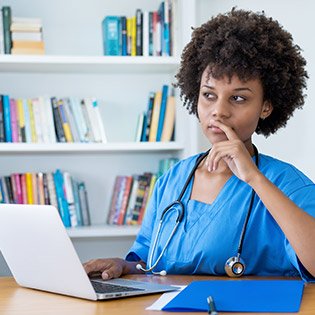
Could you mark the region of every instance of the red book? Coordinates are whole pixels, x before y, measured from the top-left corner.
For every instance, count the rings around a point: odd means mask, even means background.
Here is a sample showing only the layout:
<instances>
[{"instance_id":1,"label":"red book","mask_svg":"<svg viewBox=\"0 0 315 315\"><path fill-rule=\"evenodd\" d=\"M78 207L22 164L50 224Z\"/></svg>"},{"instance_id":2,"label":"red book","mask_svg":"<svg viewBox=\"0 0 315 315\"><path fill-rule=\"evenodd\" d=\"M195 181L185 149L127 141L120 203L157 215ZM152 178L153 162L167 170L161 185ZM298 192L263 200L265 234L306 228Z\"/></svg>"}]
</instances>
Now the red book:
<instances>
[{"instance_id":1,"label":"red book","mask_svg":"<svg viewBox=\"0 0 315 315\"><path fill-rule=\"evenodd\" d=\"M132 176L126 176L125 186L124 188L122 200L118 218L117 223L119 225L123 225L124 223L126 212L128 206L129 200L132 184L132 180L133 180Z\"/></svg>"}]
</instances>

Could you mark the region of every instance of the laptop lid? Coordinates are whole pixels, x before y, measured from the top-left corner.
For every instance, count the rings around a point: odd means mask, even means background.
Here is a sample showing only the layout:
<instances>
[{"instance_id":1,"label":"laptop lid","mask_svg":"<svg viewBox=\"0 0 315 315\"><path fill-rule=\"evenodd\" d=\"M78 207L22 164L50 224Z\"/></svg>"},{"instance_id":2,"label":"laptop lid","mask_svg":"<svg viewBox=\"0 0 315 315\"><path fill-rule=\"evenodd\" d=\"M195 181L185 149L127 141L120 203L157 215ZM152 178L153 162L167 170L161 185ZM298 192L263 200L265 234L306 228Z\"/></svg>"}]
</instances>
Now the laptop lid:
<instances>
[{"instance_id":1,"label":"laptop lid","mask_svg":"<svg viewBox=\"0 0 315 315\"><path fill-rule=\"evenodd\" d=\"M137 295L174 290L175 287L153 284L142 282L144 290L121 294L105 294L97 295L80 261L63 224L61 220L57 209L52 206L44 205L30 205L0 204L0 249L17 283L22 286L56 293L78 297L92 300L112 298L120 296ZM119 279L114 279L109 282L115 283L116 280L120 285L125 285L129 280Z\"/></svg>"}]
</instances>

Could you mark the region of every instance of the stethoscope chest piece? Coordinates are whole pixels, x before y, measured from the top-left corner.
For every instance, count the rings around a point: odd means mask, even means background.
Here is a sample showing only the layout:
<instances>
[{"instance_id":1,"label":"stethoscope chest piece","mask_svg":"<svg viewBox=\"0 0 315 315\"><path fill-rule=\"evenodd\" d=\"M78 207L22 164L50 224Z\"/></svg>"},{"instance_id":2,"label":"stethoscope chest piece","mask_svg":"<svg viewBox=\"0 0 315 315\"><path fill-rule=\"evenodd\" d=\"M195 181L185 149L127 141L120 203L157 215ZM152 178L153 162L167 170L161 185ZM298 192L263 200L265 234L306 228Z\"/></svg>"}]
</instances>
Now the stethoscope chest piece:
<instances>
[{"instance_id":1,"label":"stethoscope chest piece","mask_svg":"<svg viewBox=\"0 0 315 315\"><path fill-rule=\"evenodd\" d=\"M237 256L235 256L228 259L225 264L225 271L228 276L233 277L238 277L242 276L245 270L245 264L242 258Z\"/></svg>"}]
</instances>

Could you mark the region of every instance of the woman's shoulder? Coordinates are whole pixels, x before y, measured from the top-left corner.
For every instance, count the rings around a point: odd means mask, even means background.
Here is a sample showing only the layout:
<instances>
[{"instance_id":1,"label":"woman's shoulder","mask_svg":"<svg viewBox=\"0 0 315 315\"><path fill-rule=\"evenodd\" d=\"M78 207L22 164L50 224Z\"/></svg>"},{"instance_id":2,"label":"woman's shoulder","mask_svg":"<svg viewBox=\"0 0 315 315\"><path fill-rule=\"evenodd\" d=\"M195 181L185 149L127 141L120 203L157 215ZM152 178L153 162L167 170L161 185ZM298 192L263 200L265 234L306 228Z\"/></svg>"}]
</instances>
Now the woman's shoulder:
<instances>
[{"instance_id":1,"label":"woman's shoulder","mask_svg":"<svg viewBox=\"0 0 315 315\"><path fill-rule=\"evenodd\" d=\"M266 177L280 188L282 186L291 186L291 188L295 187L296 188L310 185L314 185L313 181L304 174L303 172L293 165L289 163L268 155L260 154L260 167L259 165L260 170Z\"/></svg>"}]
</instances>

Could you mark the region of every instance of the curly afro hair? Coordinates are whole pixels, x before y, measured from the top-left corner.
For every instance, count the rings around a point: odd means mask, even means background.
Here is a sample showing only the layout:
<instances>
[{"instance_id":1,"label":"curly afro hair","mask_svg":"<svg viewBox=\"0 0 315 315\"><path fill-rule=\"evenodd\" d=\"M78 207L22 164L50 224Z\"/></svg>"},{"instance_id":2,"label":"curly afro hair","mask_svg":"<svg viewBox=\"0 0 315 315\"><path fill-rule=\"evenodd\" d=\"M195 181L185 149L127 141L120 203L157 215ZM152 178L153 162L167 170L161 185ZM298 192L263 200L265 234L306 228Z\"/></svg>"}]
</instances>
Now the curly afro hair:
<instances>
[{"instance_id":1,"label":"curly afro hair","mask_svg":"<svg viewBox=\"0 0 315 315\"><path fill-rule=\"evenodd\" d=\"M188 109L190 114L194 114L198 117L197 108L201 77L205 69L209 66L211 76L217 79L227 76L230 78L236 74L240 80L245 82L251 79L261 79L264 93L264 100L270 101L273 107L271 115L264 120L259 120L256 132L267 137L276 132L279 128L284 127L296 108L301 108L304 103L304 97L303 90L306 86L307 73L305 69L306 62L300 52L300 47L294 44L291 34L284 30L277 21L265 16L264 12L260 13L254 13L250 11L238 10L234 8L229 12L214 17L193 31L191 40L183 50L180 69L176 76L177 82L175 86L180 88L180 95L184 105Z\"/></svg>"}]
</instances>

